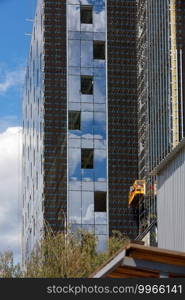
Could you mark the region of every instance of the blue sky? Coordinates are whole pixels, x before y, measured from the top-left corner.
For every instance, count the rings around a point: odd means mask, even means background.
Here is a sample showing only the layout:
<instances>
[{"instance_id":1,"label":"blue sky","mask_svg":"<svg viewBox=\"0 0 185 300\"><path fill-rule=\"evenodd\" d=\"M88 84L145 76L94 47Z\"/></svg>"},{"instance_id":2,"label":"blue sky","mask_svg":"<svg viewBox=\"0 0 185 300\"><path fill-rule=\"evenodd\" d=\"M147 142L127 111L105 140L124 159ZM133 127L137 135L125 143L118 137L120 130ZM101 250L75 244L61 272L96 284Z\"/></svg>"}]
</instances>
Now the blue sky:
<instances>
[{"instance_id":1,"label":"blue sky","mask_svg":"<svg viewBox=\"0 0 185 300\"><path fill-rule=\"evenodd\" d=\"M21 88L24 75L24 70L30 43L30 36L25 35L25 33L31 33L32 29L32 23L25 20L30 18L33 19L36 0L0 0L0 74L0 117L1 121L0 127L0 131L4 130L6 125L17 125L20 124L21 114ZM8 124L8 118L10 123Z\"/></svg>"},{"instance_id":2,"label":"blue sky","mask_svg":"<svg viewBox=\"0 0 185 300\"><path fill-rule=\"evenodd\" d=\"M26 63L29 50L31 36L24 35L32 32L32 22L25 21L28 19L33 19L35 10L36 0L0 0L0 251L13 250L16 262L20 260L20 248L21 244L20 240L21 232L21 169L20 165L21 159L21 147L22 143L21 127L22 93Z\"/></svg>"}]
</instances>

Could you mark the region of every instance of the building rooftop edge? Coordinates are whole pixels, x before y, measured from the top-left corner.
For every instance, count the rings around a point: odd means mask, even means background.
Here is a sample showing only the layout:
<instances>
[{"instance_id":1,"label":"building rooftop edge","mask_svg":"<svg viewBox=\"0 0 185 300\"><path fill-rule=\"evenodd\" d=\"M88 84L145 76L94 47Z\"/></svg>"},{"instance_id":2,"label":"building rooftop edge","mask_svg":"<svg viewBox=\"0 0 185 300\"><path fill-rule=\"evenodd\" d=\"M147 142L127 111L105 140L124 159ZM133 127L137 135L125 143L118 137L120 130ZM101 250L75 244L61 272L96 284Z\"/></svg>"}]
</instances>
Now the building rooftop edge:
<instances>
[{"instance_id":1,"label":"building rooftop edge","mask_svg":"<svg viewBox=\"0 0 185 300\"><path fill-rule=\"evenodd\" d=\"M152 175L158 175L166 166L169 162L170 162L177 156L181 149L185 148L185 138L183 138L174 149L172 149L170 153L149 173Z\"/></svg>"},{"instance_id":2,"label":"building rooftop edge","mask_svg":"<svg viewBox=\"0 0 185 300\"><path fill-rule=\"evenodd\" d=\"M129 252L129 257L138 257L139 253L141 253L145 259L150 261L164 263L168 263L181 266L185 266L185 253L180 251L170 250L162 248L152 247L150 246L140 245L134 242L131 242L126 245L120 250L116 253L110 258L94 272L87 278L99 278L103 277L107 274L115 269L115 267L119 266L123 260L127 255L128 250Z\"/></svg>"}]
</instances>

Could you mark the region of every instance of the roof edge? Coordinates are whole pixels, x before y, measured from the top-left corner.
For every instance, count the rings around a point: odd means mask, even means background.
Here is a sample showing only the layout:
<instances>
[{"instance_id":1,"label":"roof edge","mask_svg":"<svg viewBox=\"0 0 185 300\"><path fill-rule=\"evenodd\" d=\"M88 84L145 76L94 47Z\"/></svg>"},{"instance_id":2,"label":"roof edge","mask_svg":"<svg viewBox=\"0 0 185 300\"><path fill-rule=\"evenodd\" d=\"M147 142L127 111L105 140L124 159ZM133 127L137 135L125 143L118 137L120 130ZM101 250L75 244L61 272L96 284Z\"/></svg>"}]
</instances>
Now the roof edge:
<instances>
[{"instance_id":1,"label":"roof edge","mask_svg":"<svg viewBox=\"0 0 185 300\"><path fill-rule=\"evenodd\" d=\"M174 149L172 149L170 153L150 172L150 175L154 176L161 172L166 166L166 165L174 159L183 148L185 148L185 138L183 138Z\"/></svg>"}]
</instances>

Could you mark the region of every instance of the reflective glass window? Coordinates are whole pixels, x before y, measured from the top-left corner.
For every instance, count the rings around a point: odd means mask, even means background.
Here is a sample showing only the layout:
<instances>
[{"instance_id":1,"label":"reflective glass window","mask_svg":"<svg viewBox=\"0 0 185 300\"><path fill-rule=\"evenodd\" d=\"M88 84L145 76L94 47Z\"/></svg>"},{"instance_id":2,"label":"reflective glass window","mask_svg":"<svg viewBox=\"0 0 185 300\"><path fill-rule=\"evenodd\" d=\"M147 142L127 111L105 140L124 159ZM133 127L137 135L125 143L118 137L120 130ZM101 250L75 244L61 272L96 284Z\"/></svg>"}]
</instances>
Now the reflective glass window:
<instances>
[{"instance_id":1,"label":"reflective glass window","mask_svg":"<svg viewBox=\"0 0 185 300\"><path fill-rule=\"evenodd\" d=\"M69 75L69 86L74 88L69 88L69 101L74 102L80 102L80 76L75 76Z\"/></svg>"},{"instance_id":2,"label":"reflective glass window","mask_svg":"<svg viewBox=\"0 0 185 300\"><path fill-rule=\"evenodd\" d=\"M80 65L80 40L76 40L77 39L73 40L69 40L69 65L75 67L81 66Z\"/></svg>"},{"instance_id":3,"label":"reflective glass window","mask_svg":"<svg viewBox=\"0 0 185 300\"><path fill-rule=\"evenodd\" d=\"M87 68L84 71L88 72L88 73L84 73L84 75L90 75L93 73L89 74L89 73L90 72L88 71L93 72L93 70L88 70L87 66L88 67L92 67L93 65L93 41L81 41L81 66ZM82 71L83 73L83 70L81 70Z\"/></svg>"},{"instance_id":4,"label":"reflective glass window","mask_svg":"<svg viewBox=\"0 0 185 300\"><path fill-rule=\"evenodd\" d=\"M70 191L69 194L69 205L70 219L71 223L76 223L80 224L81 222L81 192L79 191Z\"/></svg>"},{"instance_id":5,"label":"reflective glass window","mask_svg":"<svg viewBox=\"0 0 185 300\"><path fill-rule=\"evenodd\" d=\"M81 168L84 169L92 169L94 166L94 150L92 149L81 149Z\"/></svg>"},{"instance_id":6,"label":"reflective glass window","mask_svg":"<svg viewBox=\"0 0 185 300\"><path fill-rule=\"evenodd\" d=\"M106 93L106 78L104 77L94 77L94 95L96 98L100 98L105 97Z\"/></svg>"},{"instance_id":7,"label":"reflective glass window","mask_svg":"<svg viewBox=\"0 0 185 300\"><path fill-rule=\"evenodd\" d=\"M81 176L82 181L85 182L91 182L89 181L93 182L94 180L94 169L90 168L92 169L88 168L89 169L85 168L87 169L82 169Z\"/></svg>"},{"instance_id":8,"label":"reflective glass window","mask_svg":"<svg viewBox=\"0 0 185 300\"><path fill-rule=\"evenodd\" d=\"M91 76L81 76L81 93L84 94L93 94L93 77Z\"/></svg>"},{"instance_id":9,"label":"reflective glass window","mask_svg":"<svg viewBox=\"0 0 185 300\"><path fill-rule=\"evenodd\" d=\"M100 59L104 60L105 58L105 42L99 41L94 41L93 44L93 58L96 59Z\"/></svg>"},{"instance_id":10,"label":"reflective glass window","mask_svg":"<svg viewBox=\"0 0 185 300\"><path fill-rule=\"evenodd\" d=\"M81 6L81 11L80 9L81 15L81 23L84 24L92 24L93 22L93 11L91 6Z\"/></svg>"},{"instance_id":11,"label":"reflective glass window","mask_svg":"<svg viewBox=\"0 0 185 300\"><path fill-rule=\"evenodd\" d=\"M68 24L68 29L71 31L80 31L80 6L78 5L69 5L68 8L68 14L70 21Z\"/></svg>"},{"instance_id":12,"label":"reflective glass window","mask_svg":"<svg viewBox=\"0 0 185 300\"><path fill-rule=\"evenodd\" d=\"M106 24L105 19L106 21L106 16L105 7L103 7L99 8L101 7L97 8L99 7L95 8L93 18L93 24L94 22L93 28L95 32L103 32L103 34L106 30Z\"/></svg>"},{"instance_id":13,"label":"reflective glass window","mask_svg":"<svg viewBox=\"0 0 185 300\"><path fill-rule=\"evenodd\" d=\"M93 234L94 234L94 229L95 231L94 225L88 225L90 224L86 225L82 224L82 230L90 232Z\"/></svg>"},{"instance_id":14,"label":"reflective glass window","mask_svg":"<svg viewBox=\"0 0 185 300\"><path fill-rule=\"evenodd\" d=\"M69 176L70 180L77 180L77 181L81 180L81 160L81 153L80 149L69 148L69 153L68 151L69 159Z\"/></svg>"},{"instance_id":15,"label":"reflective glass window","mask_svg":"<svg viewBox=\"0 0 185 300\"><path fill-rule=\"evenodd\" d=\"M94 224L94 213L93 192L84 192L83 190L82 195L82 223L85 224Z\"/></svg>"},{"instance_id":16,"label":"reflective glass window","mask_svg":"<svg viewBox=\"0 0 185 300\"><path fill-rule=\"evenodd\" d=\"M85 134L84 138L92 139L93 137L93 112L81 112L81 129L84 136ZM88 147L83 147L86 148L90 148ZM88 133L88 137L87 135Z\"/></svg>"},{"instance_id":17,"label":"reflective glass window","mask_svg":"<svg viewBox=\"0 0 185 300\"><path fill-rule=\"evenodd\" d=\"M95 234L98 235L103 235L107 234L107 225L96 225L95 228Z\"/></svg>"},{"instance_id":18,"label":"reflective glass window","mask_svg":"<svg viewBox=\"0 0 185 300\"><path fill-rule=\"evenodd\" d=\"M81 113L78 111L69 111L69 130L80 130L81 126Z\"/></svg>"},{"instance_id":19,"label":"reflective glass window","mask_svg":"<svg viewBox=\"0 0 185 300\"><path fill-rule=\"evenodd\" d=\"M96 251L98 252L102 252L106 251L107 247L107 236L105 235L97 235L98 241Z\"/></svg>"}]
</instances>

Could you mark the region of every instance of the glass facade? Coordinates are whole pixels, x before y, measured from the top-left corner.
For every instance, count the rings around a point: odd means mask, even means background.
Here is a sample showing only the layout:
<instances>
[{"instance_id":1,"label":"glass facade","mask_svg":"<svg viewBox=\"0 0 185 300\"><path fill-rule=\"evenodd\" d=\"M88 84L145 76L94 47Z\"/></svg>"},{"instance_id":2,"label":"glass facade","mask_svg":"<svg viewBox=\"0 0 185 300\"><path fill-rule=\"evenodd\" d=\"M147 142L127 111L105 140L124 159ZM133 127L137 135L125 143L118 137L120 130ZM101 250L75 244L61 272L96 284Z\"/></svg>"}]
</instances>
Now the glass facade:
<instances>
[{"instance_id":1,"label":"glass facade","mask_svg":"<svg viewBox=\"0 0 185 300\"><path fill-rule=\"evenodd\" d=\"M108 216L107 209L108 205L106 205L103 211L95 209L95 193L100 192L104 192L105 196L105 201L108 202L107 183L107 103L106 87L107 85L106 76L106 55L105 51L106 39L106 0L80 0L68 0L67 5L68 67L68 112L78 111L81 115L80 128L68 131L68 222L73 230L88 228L91 232L95 233L98 238L98 249L105 248L105 244L108 233Z\"/></svg>"},{"instance_id":2,"label":"glass facade","mask_svg":"<svg viewBox=\"0 0 185 300\"><path fill-rule=\"evenodd\" d=\"M66 41L66 8L65 1L56 1L38 0L37 8L33 28L31 44L31 48L28 61L25 84L23 104L23 177L22 184L23 196L22 257L23 263L27 260L31 252L35 247L49 224L54 231L61 230L64 226L65 221L67 214L67 89L67 74L66 70L67 66ZM53 36L53 30L56 32Z\"/></svg>"},{"instance_id":3,"label":"glass facade","mask_svg":"<svg viewBox=\"0 0 185 300\"><path fill-rule=\"evenodd\" d=\"M40 2L38 4L37 13L36 13L29 56L29 61L26 73L24 94L23 107L23 152L22 175L23 214L22 219L22 249L23 261L25 261L33 248L42 235L43 221L43 198L44 180L43 176L44 166L44 158L43 154L44 144L43 128L44 112L43 89L43 76L42 72L43 64L43 30L42 21L43 9Z\"/></svg>"}]
</instances>

